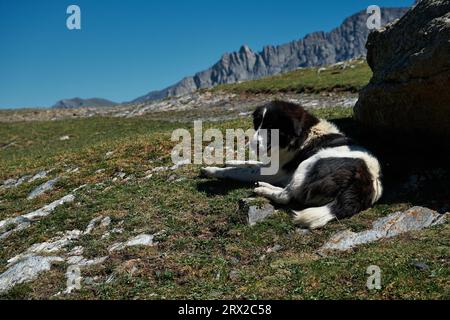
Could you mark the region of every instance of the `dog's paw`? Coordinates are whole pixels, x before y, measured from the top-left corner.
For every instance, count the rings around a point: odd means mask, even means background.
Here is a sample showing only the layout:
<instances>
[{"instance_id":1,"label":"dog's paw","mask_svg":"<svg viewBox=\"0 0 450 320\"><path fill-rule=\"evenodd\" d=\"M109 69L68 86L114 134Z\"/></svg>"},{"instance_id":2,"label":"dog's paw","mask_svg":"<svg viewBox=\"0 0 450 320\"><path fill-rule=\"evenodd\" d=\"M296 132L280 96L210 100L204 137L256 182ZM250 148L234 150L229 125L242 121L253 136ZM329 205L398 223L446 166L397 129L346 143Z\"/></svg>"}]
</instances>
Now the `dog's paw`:
<instances>
[{"instance_id":1,"label":"dog's paw","mask_svg":"<svg viewBox=\"0 0 450 320\"><path fill-rule=\"evenodd\" d=\"M268 183L262 182L257 182L257 186L260 187L270 188L274 188L273 186Z\"/></svg>"},{"instance_id":2,"label":"dog's paw","mask_svg":"<svg viewBox=\"0 0 450 320\"><path fill-rule=\"evenodd\" d=\"M254 193L259 196L265 197L268 193L268 192L267 188L263 187L258 187L254 189Z\"/></svg>"}]
</instances>

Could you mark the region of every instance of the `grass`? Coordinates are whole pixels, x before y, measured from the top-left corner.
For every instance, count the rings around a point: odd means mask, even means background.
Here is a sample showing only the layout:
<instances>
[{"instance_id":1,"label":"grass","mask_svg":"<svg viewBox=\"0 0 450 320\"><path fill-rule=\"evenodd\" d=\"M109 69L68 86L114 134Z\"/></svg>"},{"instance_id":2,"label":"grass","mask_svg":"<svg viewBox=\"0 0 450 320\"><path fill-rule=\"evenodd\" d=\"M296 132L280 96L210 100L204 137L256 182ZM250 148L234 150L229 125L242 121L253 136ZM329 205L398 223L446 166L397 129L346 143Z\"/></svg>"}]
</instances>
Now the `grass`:
<instances>
[{"instance_id":1,"label":"grass","mask_svg":"<svg viewBox=\"0 0 450 320\"><path fill-rule=\"evenodd\" d=\"M14 145L0 151L0 180L31 174L44 169L54 169L49 175L63 177L54 190L32 201L25 200L30 189L46 180L41 180L12 189L0 190L0 219L29 212L65 195L80 185L89 184L77 193L75 202L59 208L51 215L3 241L0 248L0 272L6 271L6 261L35 243L48 240L62 231L85 228L92 217L111 216L113 227L121 227L125 231L102 240L103 229L82 237L72 246L81 245L85 248L84 256L91 258L106 255L108 246L144 232L152 234L163 230L156 247L134 247L113 253L104 264L82 270L82 277L96 279L70 295L53 296L65 289L67 264L58 265L35 281L17 286L0 298L9 299L244 299L449 299L449 225L444 225L360 247L350 252L333 254L322 258L314 253L334 233L345 228L358 231L369 227L374 220L392 212L409 208L413 203L409 201L379 204L356 217L331 224L322 230L303 235L296 231L287 210L280 208L275 216L253 227L246 225L246 214L238 205L240 199L252 196L252 186L229 182L210 181L199 177L199 166L187 166L174 171L155 173L151 179L143 179L147 171L156 167L170 165L170 152L174 144L170 139L172 130L179 127L191 129L192 124L173 123L144 117L125 119L95 117L86 119L4 124L0 127L1 143L15 141ZM376 264L382 269L382 291L369 291L366 287L366 267ZM314 110L317 115L331 119L351 119L351 110L338 108ZM216 126L223 130L227 128L247 128L251 125L250 118L205 124L205 128ZM416 260L427 262L429 270L419 271L410 264ZM112 181L118 172L125 172L131 180ZM282 249L274 253L266 252L277 243ZM66 142L58 139L65 135L71 136ZM77 167L79 172L66 172Z\"/></svg>"},{"instance_id":2,"label":"grass","mask_svg":"<svg viewBox=\"0 0 450 320\"><path fill-rule=\"evenodd\" d=\"M337 92L348 91L357 92L368 83L372 75L371 71L365 60L355 60L349 63L344 69L342 65L327 67L326 69L312 68L303 68L295 71L282 74L257 80L240 82L242 83L216 86L213 90L220 90L228 92L257 94L258 93L276 93L283 92L306 93Z\"/></svg>"}]
</instances>

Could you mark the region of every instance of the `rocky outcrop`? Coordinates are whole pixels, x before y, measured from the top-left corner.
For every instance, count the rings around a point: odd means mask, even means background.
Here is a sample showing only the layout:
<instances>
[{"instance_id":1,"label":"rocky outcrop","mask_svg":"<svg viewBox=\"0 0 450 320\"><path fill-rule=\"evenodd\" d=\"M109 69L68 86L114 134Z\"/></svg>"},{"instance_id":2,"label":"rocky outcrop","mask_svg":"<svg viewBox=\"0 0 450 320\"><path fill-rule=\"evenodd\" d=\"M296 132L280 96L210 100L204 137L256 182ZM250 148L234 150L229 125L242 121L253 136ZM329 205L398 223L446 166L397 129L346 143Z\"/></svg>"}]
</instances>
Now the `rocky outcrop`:
<instances>
[{"instance_id":1,"label":"rocky outcrop","mask_svg":"<svg viewBox=\"0 0 450 320\"><path fill-rule=\"evenodd\" d=\"M396 212L380 219L374 222L373 228L362 232L356 233L349 230L345 230L336 234L322 247L320 251L328 251L332 250L345 251L363 244L370 243L384 239L392 238L407 232L421 230L430 227L440 225L445 223L450 215L449 213L440 215L439 213L423 207L414 207L405 212Z\"/></svg>"},{"instance_id":2,"label":"rocky outcrop","mask_svg":"<svg viewBox=\"0 0 450 320\"><path fill-rule=\"evenodd\" d=\"M74 109L75 108L98 107L109 107L117 105L117 103L104 99L98 98L84 99L78 98L75 98L71 99L64 99L57 102L52 108Z\"/></svg>"},{"instance_id":3,"label":"rocky outcrop","mask_svg":"<svg viewBox=\"0 0 450 320\"><path fill-rule=\"evenodd\" d=\"M355 58L366 54L365 44L370 31L366 25L368 17L366 11L361 11L345 20L342 25L330 32L316 32L308 35L302 39L278 46L267 46L260 52L254 52L247 46L242 46L238 52L226 53L214 66L191 77L187 77L178 83L161 91L154 91L133 101L135 103L158 100L168 97L186 94L202 88L209 88L221 84L227 84L247 80L252 80L294 70L300 67L306 67L326 65ZM405 8L382 8L382 22L387 23L402 17L408 9Z\"/></svg>"},{"instance_id":4,"label":"rocky outcrop","mask_svg":"<svg viewBox=\"0 0 450 320\"><path fill-rule=\"evenodd\" d=\"M374 129L380 133L386 133L392 136L412 135L418 138L424 135L429 135L450 138L450 0L422 0L398 22L388 25L385 29L371 33L368 39L367 46L368 51L367 60L374 73L369 85L360 92L360 98L355 107L355 117L367 127Z\"/></svg>"}]
</instances>

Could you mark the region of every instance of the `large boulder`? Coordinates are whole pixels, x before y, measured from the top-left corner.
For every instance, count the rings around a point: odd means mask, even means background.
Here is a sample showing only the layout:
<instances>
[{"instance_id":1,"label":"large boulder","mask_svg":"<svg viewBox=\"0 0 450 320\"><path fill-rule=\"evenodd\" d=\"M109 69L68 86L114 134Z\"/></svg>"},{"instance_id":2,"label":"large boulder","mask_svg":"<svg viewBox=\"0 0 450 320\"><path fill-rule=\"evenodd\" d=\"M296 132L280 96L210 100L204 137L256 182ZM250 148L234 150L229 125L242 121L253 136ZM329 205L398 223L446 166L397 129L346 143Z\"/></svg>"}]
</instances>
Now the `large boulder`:
<instances>
[{"instance_id":1,"label":"large boulder","mask_svg":"<svg viewBox=\"0 0 450 320\"><path fill-rule=\"evenodd\" d=\"M366 46L368 50L367 60L373 71L373 77L368 85L360 92L360 96L355 108L355 117L367 128L397 139L407 135L419 138L426 136L442 137L441 141L445 141L450 135L450 0L421 0L403 17L398 21L388 25L384 29L372 32L369 36Z\"/></svg>"}]
</instances>

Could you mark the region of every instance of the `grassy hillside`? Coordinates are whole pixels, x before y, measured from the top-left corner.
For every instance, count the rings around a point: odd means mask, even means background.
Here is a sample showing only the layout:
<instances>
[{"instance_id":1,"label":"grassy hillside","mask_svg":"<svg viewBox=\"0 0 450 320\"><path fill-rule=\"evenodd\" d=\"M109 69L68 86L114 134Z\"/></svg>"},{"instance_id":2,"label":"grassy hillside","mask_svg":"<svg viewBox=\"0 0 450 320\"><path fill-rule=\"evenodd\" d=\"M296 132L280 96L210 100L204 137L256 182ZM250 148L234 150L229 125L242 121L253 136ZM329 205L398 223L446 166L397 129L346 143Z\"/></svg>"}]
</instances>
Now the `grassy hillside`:
<instances>
[{"instance_id":1,"label":"grassy hillside","mask_svg":"<svg viewBox=\"0 0 450 320\"><path fill-rule=\"evenodd\" d=\"M314 252L336 231L348 228L359 231L369 227L376 218L412 206L409 202L382 203L354 218L333 223L321 230L305 234L292 225L288 209L280 208L275 216L253 227L246 224L246 213L238 205L240 199L252 196L253 186L229 182L210 181L199 177L199 166L187 166L180 169L156 172L148 179L148 171L161 166L170 166L170 152L174 144L170 140L171 131L176 127L191 128L191 124L175 124L143 117L133 119L95 118L42 122L2 124L0 128L0 142L16 141L14 145L0 150L0 180L51 169L50 177L62 177L54 190L33 200L26 200L27 193L45 180L39 180L13 188L0 191L0 220L32 211L62 197L81 185L87 186L76 192L76 202L59 207L53 214L0 242L0 273L5 271L8 259L24 251L35 243L47 241L61 232L75 229L84 230L92 218L109 216L112 220L110 228L122 228L123 232L104 237L106 229L97 229L75 241L67 250L82 245L85 258L110 256L103 264L82 269L82 276L88 279L79 290L69 295L53 296L66 288L66 263L59 264L33 282L19 285L0 298L109 299L236 298L295 299L429 299L449 298L448 238L449 226L445 225L360 247L351 252L320 257ZM155 247L134 247L109 253L107 248L114 243L126 240L143 232L152 234L159 233ZM382 290L369 292L366 288L366 268L375 263L383 271ZM332 119L352 117L349 109L315 110L317 115ZM252 125L249 118L205 125L218 126L223 130L227 128L246 128ZM412 261L425 261L429 269L419 270L411 265ZM61 141L59 137L68 135L70 140ZM279 244L279 250L267 250Z\"/></svg>"},{"instance_id":2,"label":"grassy hillside","mask_svg":"<svg viewBox=\"0 0 450 320\"><path fill-rule=\"evenodd\" d=\"M310 92L314 93L328 91L344 91L357 92L368 83L372 75L371 71L365 60L356 60L324 68L306 68L283 74L258 80L242 82L242 83L218 86L213 90L220 90L229 91L237 93L262 93L295 92L297 93Z\"/></svg>"}]
</instances>

